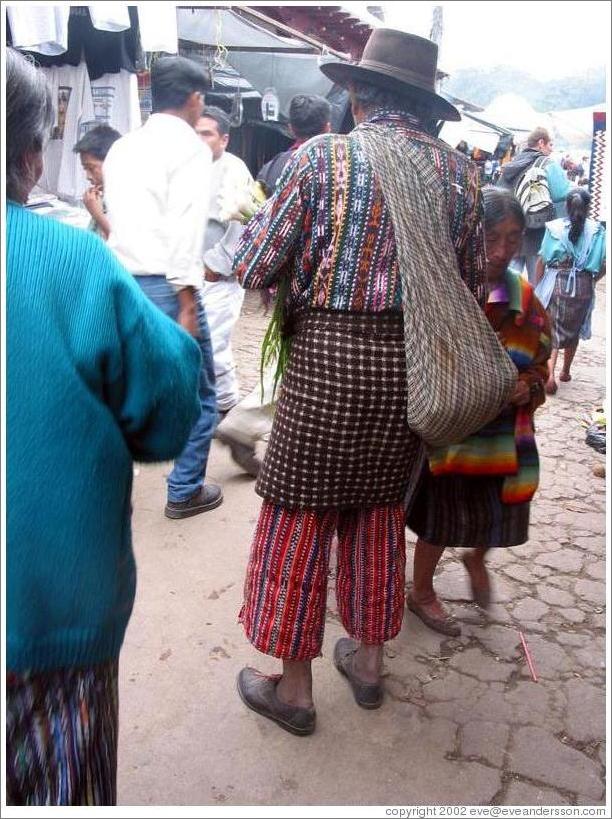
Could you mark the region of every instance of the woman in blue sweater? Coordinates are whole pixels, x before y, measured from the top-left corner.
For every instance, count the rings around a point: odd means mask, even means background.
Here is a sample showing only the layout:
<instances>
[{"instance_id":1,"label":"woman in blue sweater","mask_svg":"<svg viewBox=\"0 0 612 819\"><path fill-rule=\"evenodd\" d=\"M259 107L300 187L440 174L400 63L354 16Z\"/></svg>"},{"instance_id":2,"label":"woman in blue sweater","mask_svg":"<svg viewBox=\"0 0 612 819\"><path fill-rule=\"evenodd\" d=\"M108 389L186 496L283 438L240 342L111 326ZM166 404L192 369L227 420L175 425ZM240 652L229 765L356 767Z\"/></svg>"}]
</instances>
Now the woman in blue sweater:
<instances>
[{"instance_id":1,"label":"woman in blue sweater","mask_svg":"<svg viewBox=\"0 0 612 819\"><path fill-rule=\"evenodd\" d=\"M134 601L135 573L130 524L133 461L166 461L179 454L199 413L197 387L200 367L198 346L183 330L149 302L99 238L30 211L23 206L42 171L42 148L53 120L51 98L43 74L15 52L8 50L6 75L7 313L7 618L6 638L7 802L11 804L114 804L116 800L117 710L117 660Z\"/></svg>"}]
</instances>

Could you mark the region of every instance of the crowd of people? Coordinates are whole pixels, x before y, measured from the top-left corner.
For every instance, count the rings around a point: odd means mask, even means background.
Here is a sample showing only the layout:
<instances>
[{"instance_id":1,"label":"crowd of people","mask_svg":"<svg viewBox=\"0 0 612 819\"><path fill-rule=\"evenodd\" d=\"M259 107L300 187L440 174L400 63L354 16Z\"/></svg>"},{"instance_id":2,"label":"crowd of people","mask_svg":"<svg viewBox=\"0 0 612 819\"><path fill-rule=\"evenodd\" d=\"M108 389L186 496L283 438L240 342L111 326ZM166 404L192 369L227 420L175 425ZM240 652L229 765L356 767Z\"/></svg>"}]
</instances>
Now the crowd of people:
<instances>
[{"instance_id":1,"label":"crowd of people","mask_svg":"<svg viewBox=\"0 0 612 819\"><path fill-rule=\"evenodd\" d=\"M523 151L502 166L499 186L482 186L480 170L471 158L437 138L437 123L460 115L435 89L437 46L424 38L383 28L373 31L359 63L324 62L320 71L348 91L355 127L349 134L332 133L328 101L300 94L289 107L293 146L262 168L257 178L265 200L247 222L232 211L257 198L256 182L242 161L227 151L231 123L221 109L204 105L212 80L202 65L180 57L160 57L151 69L153 113L141 128L124 136L102 125L85 134L75 146L90 184L83 201L92 218L88 232L28 211L27 198L41 175L43 149L54 119L51 96L42 73L15 51L7 50L6 92L7 290L7 577L6 786L9 805L115 804L118 730L117 672L120 650L135 598L136 569L131 542L132 462L176 459L168 479L165 515L173 521L209 512L223 503L223 490L206 480L208 455L214 435L255 482L262 503L247 562L240 622L254 648L281 661L280 673L268 676L249 666L238 673L238 693L247 707L295 735L309 735L317 726L311 662L321 655L330 551L337 535L336 594L346 636L336 642L333 661L360 707L374 710L383 704L382 647L400 631L406 606L432 629L455 636L461 629L435 594L434 571L446 547L461 547L474 601L486 609L492 597L486 556L490 549L517 546L528 541L530 504L539 481L534 413L557 388L555 370L558 349L566 351L560 381L567 381L579 338L588 338L596 282L605 272L605 230L589 217L587 191L572 188L557 163L543 161L553 206L567 206L540 228L526 230L527 217L515 192L519 179L553 148L547 131L536 128ZM258 290L276 302L267 341L277 353L264 369L263 385L241 401L230 340L247 289ZM474 333L474 366L467 374L438 328L424 321L425 333L410 331L432 268L454 283ZM430 401L431 417L450 418L460 400L470 423L460 438L425 418L416 433L413 407ZM416 534L411 592L406 596L406 526ZM426 348L437 372L419 373L416 350ZM254 449L262 436L269 439L263 461ZM504 360L506 377L491 363Z\"/></svg>"}]
</instances>

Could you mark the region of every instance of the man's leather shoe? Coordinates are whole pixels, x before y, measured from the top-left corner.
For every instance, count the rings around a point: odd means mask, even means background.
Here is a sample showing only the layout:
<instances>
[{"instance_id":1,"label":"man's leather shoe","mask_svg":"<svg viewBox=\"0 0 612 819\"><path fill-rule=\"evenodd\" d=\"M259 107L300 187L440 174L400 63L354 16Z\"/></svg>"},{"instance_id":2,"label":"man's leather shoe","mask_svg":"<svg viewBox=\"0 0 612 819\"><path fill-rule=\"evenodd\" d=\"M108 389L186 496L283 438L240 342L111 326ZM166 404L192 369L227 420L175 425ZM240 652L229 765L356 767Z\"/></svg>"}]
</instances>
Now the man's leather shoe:
<instances>
[{"instance_id":1,"label":"man's leather shoe","mask_svg":"<svg viewBox=\"0 0 612 819\"><path fill-rule=\"evenodd\" d=\"M213 509L221 505L223 501L223 494L220 487L212 484L207 484L202 486L198 493L186 501L178 502L168 501L165 510L165 516L172 519L180 519L190 517Z\"/></svg>"}]
</instances>

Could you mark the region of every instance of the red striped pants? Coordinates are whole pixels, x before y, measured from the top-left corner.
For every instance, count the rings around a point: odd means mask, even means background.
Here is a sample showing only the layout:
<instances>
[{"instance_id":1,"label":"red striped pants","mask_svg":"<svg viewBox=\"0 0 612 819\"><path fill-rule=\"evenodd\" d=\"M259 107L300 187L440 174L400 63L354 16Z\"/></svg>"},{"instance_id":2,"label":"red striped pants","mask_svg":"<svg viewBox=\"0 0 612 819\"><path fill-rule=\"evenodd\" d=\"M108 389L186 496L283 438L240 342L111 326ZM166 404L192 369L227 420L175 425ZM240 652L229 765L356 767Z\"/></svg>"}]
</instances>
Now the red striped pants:
<instances>
[{"instance_id":1,"label":"red striped pants","mask_svg":"<svg viewBox=\"0 0 612 819\"><path fill-rule=\"evenodd\" d=\"M325 619L330 550L334 534L338 534L336 594L339 613L344 627L351 637L368 644L380 644L395 637L401 628L404 607L405 567L404 509L402 504L397 504L351 510L295 510L264 501L257 525L246 574L243 606L240 615L248 639L261 652L286 660L309 660L321 655Z\"/></svg>"}]
</instances>

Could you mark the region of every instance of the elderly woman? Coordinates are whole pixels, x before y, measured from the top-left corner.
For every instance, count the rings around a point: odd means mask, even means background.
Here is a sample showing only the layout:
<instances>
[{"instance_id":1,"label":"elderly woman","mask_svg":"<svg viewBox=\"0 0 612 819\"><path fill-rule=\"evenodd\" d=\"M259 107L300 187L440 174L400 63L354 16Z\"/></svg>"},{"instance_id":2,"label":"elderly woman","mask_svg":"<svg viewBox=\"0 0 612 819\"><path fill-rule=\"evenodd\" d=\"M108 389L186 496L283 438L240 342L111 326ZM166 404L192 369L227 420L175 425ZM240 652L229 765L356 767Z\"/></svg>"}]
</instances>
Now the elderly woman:
<instances>
[{"instance_id":1,"label":"elderly woman","mask_svg":"<svg viewBox=\"0 0 612 819\"><path fill-rule=\"evenodd\" d=\"M23 805L107 805L116 803L118 657L134 601L135 573L130 524L133 460L165 461L180 453L199 410L197 395L199 356L197 345L183 330L154 307L97 236L30 211L24 206L42 171L42 148L53 121L51 96L42 73L14 51L6 51L7 334L7 488L6 763L7 803Z\"/></svg>"},{"instance_id":2,"label":"elderly woman","mask_svg":"<svg viewBox=\"0 0 612 819\"><path fill-rule=\"evenodd\" d=\"M559 350L564 349L563 367L559 378L563 383L571 380L571 367L580 339L586 340L591 337L591 317L595 301L594 284L605 275L606 232L602 224L587 216L591 198L586 190L580 188L570 191L566 200L568 217L547 223L536 267L537 288L535 293L549 312L552 330L552 351L546 388L548 394L556 394L558 387L555 377L556 364Z\"/></svg>"},{"instance_id":3,"label":"elderly woman","mask_svg":"<svg viewBox=\"0 0 612 819\"><path fill-rule=\"evenodd\" d=\"M508 190L484 188L488 297L486 314L519 371L519 380L511 402L494 421L462 443L430 453L428 467L408 520L408 525L418 536L414 557L413 586L407 606L432 629L453 636L460 634L460 629L437 598L433 585L434 570L447 546L474 547L462 557L469 575L474 600L486 608L490 599L490 584L484 557L490 548L520 545L528 539L530 501L538 486L538 459L533 422L534 411L545 401L546 363L550 353L549 324L545 310L534 295L533 287L518 274L507 269L521 244L525 222L520 204Z\"/></svg>"}]
</instances>

